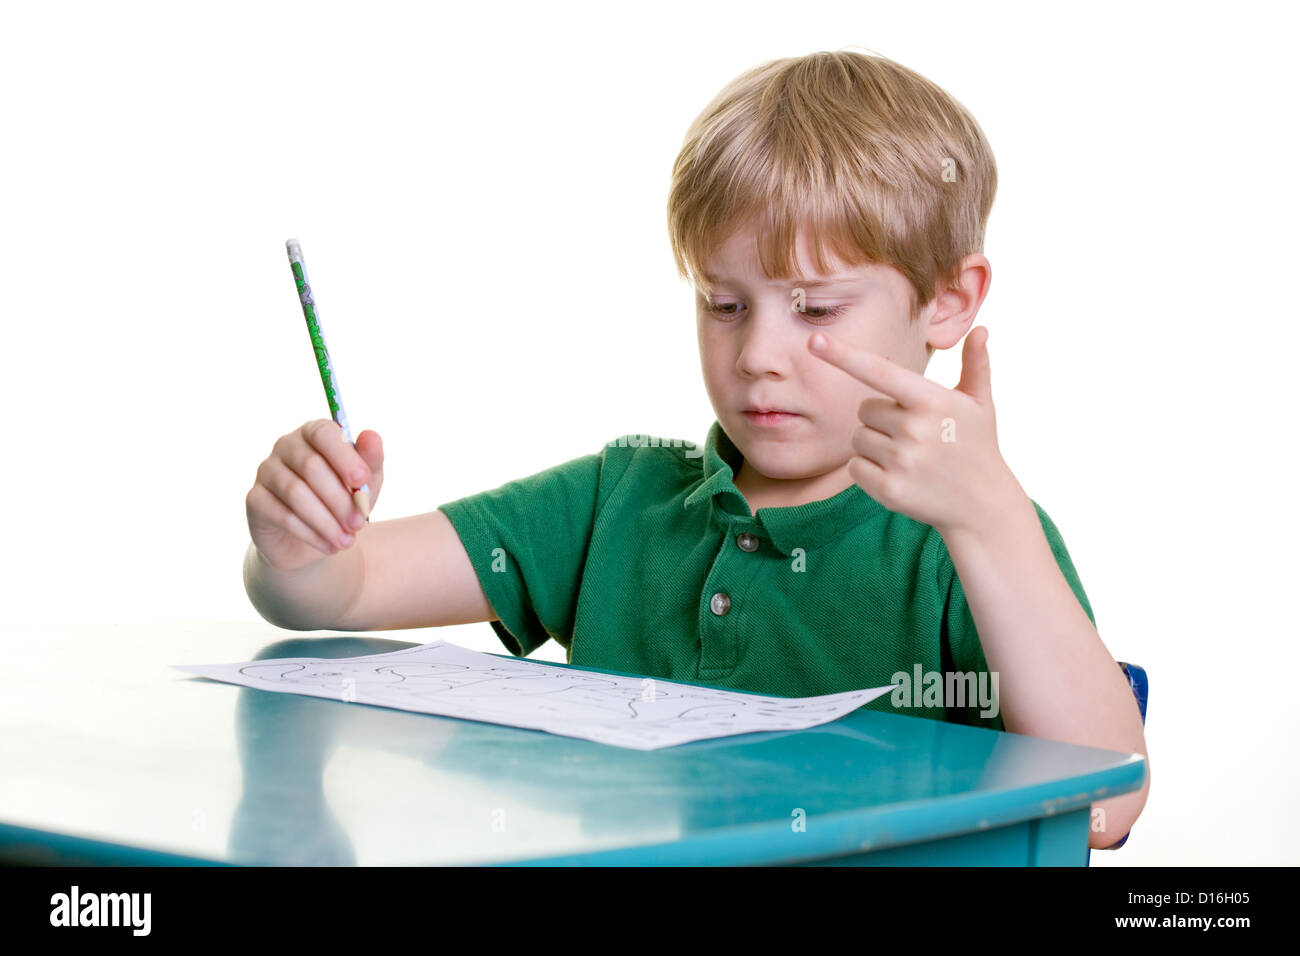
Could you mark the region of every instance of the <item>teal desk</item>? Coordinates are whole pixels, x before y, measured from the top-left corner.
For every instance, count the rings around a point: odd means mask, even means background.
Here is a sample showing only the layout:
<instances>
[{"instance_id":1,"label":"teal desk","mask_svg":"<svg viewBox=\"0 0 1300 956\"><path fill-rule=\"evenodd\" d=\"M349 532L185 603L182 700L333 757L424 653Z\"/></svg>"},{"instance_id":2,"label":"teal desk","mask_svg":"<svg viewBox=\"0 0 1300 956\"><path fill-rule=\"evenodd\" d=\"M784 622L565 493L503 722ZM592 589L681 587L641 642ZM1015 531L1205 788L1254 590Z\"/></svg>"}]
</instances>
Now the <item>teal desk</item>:
<instances>
[{"instance_id":1,"label":"teal desk","mask_svg":"<svg viewBox=\"0 0 1300 956\"><path fill-rule=\"evenodd\" d=\"M338 657L378 653L454 634L438 629L390 632L403 640L347 635L301 636L260 623L6 629L2 649L11 667L0 704L6 770L0 782L0 861L56 864L451 865L486 864L716 865L761 864L944 865L1086 865L1091 803L1141 788L1146 773L1143 757L866 710L808 731L735 736L643 753L534 731L314 698L252 690L183 674L167 665L299 656Z\"/></svg>"}]
</instances>

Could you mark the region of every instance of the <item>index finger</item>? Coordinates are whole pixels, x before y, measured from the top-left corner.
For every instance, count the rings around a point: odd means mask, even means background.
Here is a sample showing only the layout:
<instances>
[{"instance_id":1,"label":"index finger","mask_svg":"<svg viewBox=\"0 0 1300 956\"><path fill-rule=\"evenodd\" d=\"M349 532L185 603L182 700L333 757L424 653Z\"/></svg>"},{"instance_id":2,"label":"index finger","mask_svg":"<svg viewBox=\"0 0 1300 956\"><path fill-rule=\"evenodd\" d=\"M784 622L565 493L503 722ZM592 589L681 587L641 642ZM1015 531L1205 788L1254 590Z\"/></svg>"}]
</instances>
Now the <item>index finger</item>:
<instances>
[{"instance_id":1,"label":"index finger","mask_svg":"<svg viewBox=\"0 0 1300 956\"><path fill-rule=\"evenodd\" d=\"M935 384L924 377L885 358L862 349L850 346L821 331L810 337L808 346L812 354L843 370L855 378L894 399L904 407L918 405L928 398ZM820 348L815 344L818 339L825 340L825 346Z\"/></svg>"},{"instance_id":2,"label":"index finger","mask_svg":"<svg viewBox=\"0 0 1300 956\"><path fill-rule=\"evenodd\" d=\"M359 453L344 435L342 428L331 419L320 419L303 426L304 435L310 445L323 456L350 492L366 483L368 468Z\"/></svg>"}]
</instances>

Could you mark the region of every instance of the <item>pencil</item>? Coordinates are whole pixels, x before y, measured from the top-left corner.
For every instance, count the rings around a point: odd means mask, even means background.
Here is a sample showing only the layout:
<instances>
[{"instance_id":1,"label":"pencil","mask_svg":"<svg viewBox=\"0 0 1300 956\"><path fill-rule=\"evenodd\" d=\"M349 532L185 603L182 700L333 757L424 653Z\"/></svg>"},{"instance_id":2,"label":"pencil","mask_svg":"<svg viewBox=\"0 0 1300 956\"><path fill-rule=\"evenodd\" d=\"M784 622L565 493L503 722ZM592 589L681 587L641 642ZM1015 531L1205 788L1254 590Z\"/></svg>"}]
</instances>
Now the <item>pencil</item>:
<instances>
[{"instance_id":1,"label":"pencil","mask_svg":"<svg viewBox=\"0 0 1300 956\"><path fill-rule=\"evenodd\" d=\"M286 241L287 251L305 319L316 356L317 363L333 420L341 427L345 439L355 447L344 408L341 401L337 375L332 364L320 326L307 277L300 244L294 238ZM369 521L370 505L368 484L363 484L361 488L353 492L353 499L365 519Z\"/></svg>"}]
</instances>

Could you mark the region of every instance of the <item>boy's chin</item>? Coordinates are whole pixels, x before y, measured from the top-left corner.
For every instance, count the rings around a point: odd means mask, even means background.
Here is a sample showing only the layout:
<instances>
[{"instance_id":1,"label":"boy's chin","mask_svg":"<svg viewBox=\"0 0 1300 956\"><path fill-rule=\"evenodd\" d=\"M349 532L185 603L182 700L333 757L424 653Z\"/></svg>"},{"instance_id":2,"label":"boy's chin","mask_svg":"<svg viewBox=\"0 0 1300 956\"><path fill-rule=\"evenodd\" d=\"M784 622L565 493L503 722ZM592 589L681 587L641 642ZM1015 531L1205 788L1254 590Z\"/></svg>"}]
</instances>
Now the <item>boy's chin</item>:
<instances>
[{"instance_id":1,"label":"boy's chin","mask_svg":"<svg viewBox=\"0 0 1300 956\"><path fill-rule=\"evenodd\" d=\"M739 449L753 471L771 480L802 480L819 476L831 468L817 468L818 463L806 448L801 448L801 443L793 441L777 442L772 440L747 442L748 447Z\"/></svg>"}]
</instances>

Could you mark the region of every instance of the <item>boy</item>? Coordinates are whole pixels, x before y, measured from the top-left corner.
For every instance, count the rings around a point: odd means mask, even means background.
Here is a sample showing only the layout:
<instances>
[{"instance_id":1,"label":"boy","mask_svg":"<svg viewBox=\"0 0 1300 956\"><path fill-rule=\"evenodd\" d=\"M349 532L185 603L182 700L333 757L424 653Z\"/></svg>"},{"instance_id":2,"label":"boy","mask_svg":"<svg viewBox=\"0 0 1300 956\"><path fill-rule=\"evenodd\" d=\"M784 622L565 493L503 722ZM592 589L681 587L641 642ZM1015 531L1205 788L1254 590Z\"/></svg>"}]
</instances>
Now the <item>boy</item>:
<instances>
[{"instance_id":1,"label":"boy","mask_svg":"<svg viewBox=\"0 0 1300 956\"><path fill-rule=\"evenodd\" d=\"M702 368L716 418L704 446L625 435L593 453L420 515L365 526L349 492L367 481L377 499L384 457L378 434L362 431L353 450L331 420L313 421L279 440L246 501L253 543L245 563L245 587L261 615L284 628L367 631L488 621L512 655L526 655L553 636L577 665L798 697L897 683L898 691L867 706L1145 755L1144 725L1126 680L1096 632L1091 608L1056 526L1021 488L998 452L985 329L967 335L989 286L992 268L980 250L996 187L996 165L980 127L961 105L923 77L883 57L840 51L774 61L748 71L727 86L692 124L674 168L667 214L677 269L695 285ZM1108 847L1128 832L1146 800L1142 791L1095 804L1091 847ZM962 375L952 390L923 376L930 355L965 338Z\"/></svg>"}]
</instances>

